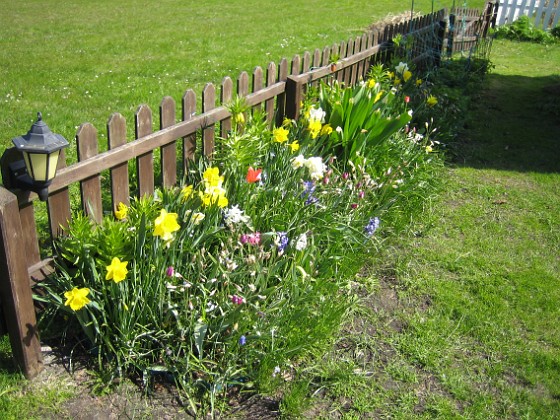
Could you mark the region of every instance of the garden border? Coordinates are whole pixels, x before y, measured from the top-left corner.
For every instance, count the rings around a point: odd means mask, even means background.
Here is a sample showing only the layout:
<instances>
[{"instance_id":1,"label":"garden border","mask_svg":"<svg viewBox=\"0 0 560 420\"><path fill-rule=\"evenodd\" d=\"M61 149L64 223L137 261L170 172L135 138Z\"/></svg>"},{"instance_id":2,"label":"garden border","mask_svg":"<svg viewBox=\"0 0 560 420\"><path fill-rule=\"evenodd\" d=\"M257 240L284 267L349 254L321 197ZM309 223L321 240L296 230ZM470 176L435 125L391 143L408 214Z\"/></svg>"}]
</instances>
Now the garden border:
<instances>
[{"instance_id":1,"label":"garden border","mask_svg":"<svg viewBox=\"0 0 560 420\"><path fill-rule=\"evenodd\" d=\"M152 195L155 191L154 150L161 149L161 187L176 186L181 171L185 172L197 153L212 156L216 131L225 137L232 126L231 115L226 106L234 97L233 79L226 77L221 83L219 97L213 84L207 83L202 92L202 113L196 114L197 105L196 94L189 88L182 97L181 121L176 122L176 104L172 97L164 97L160 105L160 128L153 133L152 112L147 105L140 105L135 114L135 139L128 143L126 139L126 121L120 113L112 114L107 123L108 150L100 154L96 127L88 123L81 124L76 134L78 162L66 167L65 154L61 153L57 175L50 186L47 202L50 232L53 239L60 235L71 219L70 185L80 183L81 209L95 221L100 222L104 213L103 203L102 172L109 171L112 211L121 202L129 204L131 193L128 162L136 160L138 184L134 196ZM285 117L296 118L306 87L327 78L352 86L364 79L373 63L390 62L394 37L399 34L412 36L412 60L419 67L439 64L446 42L452 52L460 48L473 49L478 37L485 36L497 11L496 1L489 1L483 11L457 11L474 19L472 41L457 43L447 24L455 13L449 14L446 9L398 24L386 26L382 32L369 32L349 41L295 56L289 64L285 58L277 65L271 62L264 71L259 66L253 71L251 81L248 72L242 72L236 80L236 94L244 98L249 107L264 109L269 123L280 124ZM53 258L41 256L34 206L37 194L10 188L3 170L4 187L0 187L0 311L0 320L5 322L4 331L9 332L14 358L26 377L33 378L42 370L43 364L31 286L45 279L53 270ZM182 140L183 153L177 166L177 142ZM429 42L419 40L426 32L437 33ZM13 153L12 148L4 153L3 160ZM197 134L202 141L197 144Z\"/></svg>"}]
</instances>

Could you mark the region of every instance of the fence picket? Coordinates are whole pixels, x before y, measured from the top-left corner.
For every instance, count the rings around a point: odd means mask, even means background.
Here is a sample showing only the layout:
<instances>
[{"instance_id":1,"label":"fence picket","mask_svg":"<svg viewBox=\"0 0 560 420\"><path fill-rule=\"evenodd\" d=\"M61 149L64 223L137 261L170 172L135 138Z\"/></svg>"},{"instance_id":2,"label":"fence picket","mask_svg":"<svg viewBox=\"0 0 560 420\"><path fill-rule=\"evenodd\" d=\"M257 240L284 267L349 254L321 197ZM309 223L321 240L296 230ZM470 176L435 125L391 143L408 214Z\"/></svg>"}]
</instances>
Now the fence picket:
<instances>
[{"instance_id":1,"label":"fence picket","mask_svg":"<svg viewBox=\"0 0 560 420\"><path fill-rule=\"evenodd\" d=\"M69 190L68 187L66 187L49 195L47 207L51 237L56 238L62 234L64 229L68 227L68 224L71 219L71 214ZM58 161L57 170L58 171L66 166L65 150L61 150Z\"/></svg>"},{"instance_id":2,"label":"fence picket","mask_svg":"<svg viewBox=\"0 0 560 420\"><path fill-rule=\"evenodd\" d=\"M211 124L203 129L203 154L208 157L211 157L214 151L214 147L215 125ZM216 97L214 84L208 82L203 89L202 112L205 113L215 108L215 103Z\"/></svg>"},{"instance_id":3,"label":"fence picket","mask_svg":"<svg viewBox=\"0 0 560 420\"><path fill-rule=\"evenodd\" d=\"M267 68L267 87L275 84L277 75L276 72L276 66L274 62L270 62ZM274 102L275 104L274 97L265 101L265 110L267 117L267 122L272 123L274 116Z\"/></svg>"},{"instance_id":4,"label":"fence picket","mask_svg":"<svg viewBox=\"0 0 560 420\"><path fill-rule=\"evenodd\" d=\"M305 51L302 60L302 72L304 73L309 71L311 67L311 55L309 51Z\"/></svg>"},{"instance_id":5,"label":"fence picket","mask_svg":"<svg viewBox=\"0 0 560 420\"><path fill-rule=\"evenodd\" d=\"M146 195L153 195L155 187L154 180L153 150L142 155L137 158L138 197L142 197ZM138 139L143 137L152 133L152 110L146 105L140 105L135 114L135 138Z\"/></svg>"},{"instance_id":6,"label":"fence picket","mask_svg":"<svg viewBox=\"0 0 560 420\"><path fill-rule=\"evenodd\" d=\"M183 138L183 165L184 173L187 173L189 164L195 160L196 152L196 132L191 133ZM182 97L182 120L187 121L194 117L196 113L196 95L192 89L188 89Z\"/></svg>"},{"instance_id":7,"label":"fence picket","mask_svg":"<svg viewBox=\"0 0 560 420\"><path fill-rule=\"evenodd\" d=\"M331 60L331 50L328 46L324 48L322 52L322 57L321 66L326 66L330 64Z\"/></svg>"},{"instance_id":8,"label":"fence picket","mask_svg":"<svg viewBox=\"0 0 560 420\"><path fill-rule=\"evenodd\" d=\"M163 188L169 188L175 185L177 181L177 142L173 142L161 147L160 151L161 155L161 162L162 184ZM176 116L176 104L172 97L165 96L159 106L160 120L160 129L166 128L175 124Z\"/></svg>"},{"instance_id":9,"label":"fence picket","mask_svg":"<svg viewBox=\"0 0 560 420\"><path fill-rule=\"evenodd\" d=\"M121 202L126 205L130 205L129 177L128 163L121 163L110 169L112 206L114 212ZM107 123L108 143L109 150L113 149L119 146L126 144L126 120L120 113L113 113Z\"/></svg>"},{"instance_id":10,"label":"fence picket","mask_svg":"<svg viewBox=\"0 0 560 420\"><path fill-rule=\"evenodd\" d=\"M262 67L258 66L253 70L253 75L252 92L256 92L263 89L263 72ZM253 107L253 111L258 111L262 109L262 104L258 104Z\"/></svg>"},{"instance_id":11,"label":"fence picket","mask_svg":"<svg viewBox=\"0 0 560 420\"><path fill-rule=\"evenodd\" d=\"M295 55L292 60L291 71L290 75L298 75L300 74L301 66L301 59L300 55Z\"/></svg>"},{"instance_id":12,"label":"fence picket","mask_svg":"<svg viewBox=\"0 0 560 420\"><path fill-rule=\"evenodd\" d=\"M233 95L233 80L229 77L225 77L222 81L220 93L220 101L222 105L227 106L231 102ZM226 138L230 132L232 128L232 121L231 116L221 121L220 126L220 134L222 138Z\"/></svg>"},{"instance_id":13,"label":"fence picket","mask_svg":"<svg viewBox=\"0 0 560 420\"><path fill-rule=\"evenodd\" d=\"M97 223L101 223L103 216L101 193L101 176L97 175L80 182L81 200L83 212ZM85 123L80 126L76 135L78 156L78 161L84 161L98 154L98 149L97 130L91 123Z\"/></svg>"},{"instance_id":14,"label":"fence picket","mask_svg":"<svg viewBox=\"0 0 560 420\"><path fill-rule=\"evenodd\" d=\"M276 126L281 126L285 115L286 97L285 91L277 96L276 122ZM278 82L286 82L288 75L288 62L286 58L282 58L279 64L278 69Z\"/></svg>"}]
</instances>

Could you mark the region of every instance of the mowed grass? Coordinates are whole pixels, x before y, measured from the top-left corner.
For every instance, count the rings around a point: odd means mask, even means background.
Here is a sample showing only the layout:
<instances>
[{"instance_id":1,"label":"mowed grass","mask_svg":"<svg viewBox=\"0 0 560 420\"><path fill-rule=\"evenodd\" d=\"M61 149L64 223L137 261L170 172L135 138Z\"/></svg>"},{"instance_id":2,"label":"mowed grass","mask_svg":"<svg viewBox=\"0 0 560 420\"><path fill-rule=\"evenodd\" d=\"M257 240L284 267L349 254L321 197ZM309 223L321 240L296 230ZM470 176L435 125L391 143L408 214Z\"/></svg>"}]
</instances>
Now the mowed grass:
<instances>
[{"instance_id":1,"label":"mowed grass","mask_svg":"<svg viewBox=\"0 0 560 420\"><path fill-rule=\"evenodd\" d=\"M71 140L82 122L91 122L99 130L101 144L106 143L105 125L113 112L124 114L132 134L133 116L139 104L148 104L154 113L154 120L157 125L159 103L165 95L173 96L178 105L186 89L194 89L199 99L204 84L210 82L219 85L226 75L236 80L242 70L251 74L256 65L265 68L269 62L277 63L284 57L291 60L294 55L323 48L359 35L370 25L388 14L410 13L412 2L399 0L357 1L337 0L326 3L316 0L283 2L242 0L201 2L172 0L141 2L130 0L108 1L20 1L8 0L3 2L0 17L0 148L11 147L11 138L25 133L35 120L37 111L41 111L50 128ZM452 0L415 0L413 10L428 12L452 5ZM473 0L469 7L482 7L484 0Z\"/></svg>"},{"instance_id":2,"label":"mowed grass","mask_svg":"<svg viewBox=\"0 0 560 420\"><path fill-rule=\"evenodd\" d=\"M527 418L550 419L560 417L560 288L560 98L546 93L560 87L560 47L501 41L494 44L492 58L496 68L487 78L467 120L467 129L454 149L456 157L444 175L445 190L415 227L409 239L399 238L374 265L375 274L366 279L363 303L339 340L337 350L318 372L325 389L311 411L312 415L338 413L346 418Z\"/></svg>"}]
</instances>

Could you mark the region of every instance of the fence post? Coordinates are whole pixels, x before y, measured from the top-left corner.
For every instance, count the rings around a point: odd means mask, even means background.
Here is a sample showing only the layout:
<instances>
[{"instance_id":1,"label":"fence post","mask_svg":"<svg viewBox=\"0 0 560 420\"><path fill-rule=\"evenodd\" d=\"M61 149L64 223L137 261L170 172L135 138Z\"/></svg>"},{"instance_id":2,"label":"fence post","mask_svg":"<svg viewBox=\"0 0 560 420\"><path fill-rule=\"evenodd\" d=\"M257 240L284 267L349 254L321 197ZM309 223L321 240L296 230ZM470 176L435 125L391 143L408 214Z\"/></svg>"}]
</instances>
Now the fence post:
<instances>
[{"instance_id":1,"label":"fence post","mask_svg":"<svg viewBox=\"0 0 560 420\"><path fill-rule=\"evenodd\" d=\"M452 56L454 49L454 39L455 25L456 15L452 12L449 16L448 40L447 47L447 56L450 57Z\"/></svg>"},{"instance_id":2,"label":"fence post","mask_svg":"<svg viewBox=\"0 0 560 420\"><path fill-rule=\"evenodd\" d=\"M301 107L302 102L304 97L304 86L303 82L298 81L294 76L289 76L286 81L285 95L286 95L285 113L285 117L291 119L297 119L299 115Z\"/></svg>"},{"instance_id":3,"label":"fence post","mask_svg":"<svg viewBox=\"0 0 560 420\"><path fill-rule=\"evenodd\" d=\"M441 65L441 59L443 52L443 48L445 36L446 28L446 24L445 20L440 20L439 23L439 27L437 37L437 49L435 61L435 66L438 67Z\"/></svg>"},{"instance_id":4,"label":"fence post","mask_svg":"<svg viewBox=\"0 0 560 420\"><path fill-rule=\"evenodd\" d=\"M13 354L19 367L27 378L33 378L42 370L43 364L35 312L26 260L26 253L17 197L13 193L0 186L0 297L10 339Z\"/></svg>"}]
</instances>

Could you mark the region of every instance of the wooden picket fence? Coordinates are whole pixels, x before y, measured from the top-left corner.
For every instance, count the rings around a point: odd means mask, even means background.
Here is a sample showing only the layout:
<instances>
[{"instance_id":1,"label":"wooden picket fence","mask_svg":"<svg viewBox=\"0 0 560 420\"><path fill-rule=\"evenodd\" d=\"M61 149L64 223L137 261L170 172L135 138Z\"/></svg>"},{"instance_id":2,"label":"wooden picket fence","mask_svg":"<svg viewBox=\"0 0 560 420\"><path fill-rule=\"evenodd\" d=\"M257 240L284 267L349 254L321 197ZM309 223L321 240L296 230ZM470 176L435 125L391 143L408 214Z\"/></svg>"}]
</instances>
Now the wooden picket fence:
<instances>
[{"instance_id":1,"label":"wooden picket fence","mask_svg":"<svg viewBox=\"0 0 560 420\"><path fill-rule=\"evenodd\" d=\"M445 38L446 9L400 24L385 27L382 32L369 32L357 38L295 57L289 62L284 58L278 65L271 63L264 70L258 66L250 75L243 71L235 81L228 77L224 78L218 90L211 82L203 88L201 100L201 113L197 113L197 96L193 90L187 90L181 100L180 115L177 119L177 105L172 97L164 97L159 107L160 123L157 131L153 131L153 111L143 104L136 111L134 121L135 139L127 141L127 123L120 113L111 114L107 124L108 151L99 153L98 129L89 123L81 124L76 135L78 162L67 167L64 154L60 157L57 175L50 186L47 204L50 233L53 239L62 234L72 217L70 186L79 184L81 209L95 221L101 222L104 212L112 212L120 202L128 204L131 196L152 195L156 188L156 179L161 179L161 188L176 186L181 174L200 155L212 156L216 132L225 137L232 127L231 115L226 106L236 94L243 97L249 106L264 110L270 124L281 122L284 117L296 118L307 87L322 80L337 80L348 85L353 85L364 79L373 64L391 60L391 40L398 34L408 34L414 37L414 61L419 66L432 65L440 59ZM1 308L15 359L27 377L34 377L42 368L42 358L31 286L45 279L54 270L52 250L45 259L41 255L34 206L37 196L33 193L0 187L0 286ZM128 164L136 161L136 187L132 190ZM161 155L161 173L156 174L154 168L154 154L157 150ZM432 43L421 38L427 32L439 34ZM109 188L102 188L102 177L109 178ZM104 198L110 195L110 204L104 206ZM337 62L331 62L331 58L337 56Z\"/></svg>"},{"instance_id":2,"label":"wooden picket fence","mask_svg":"<svg viewBox=\"0 0 560 420\"><path fill-rule=\"evenodd\" d=\"M456 52L469 52L476 48L479 39L487 37L489 28L495 25L499 9L498 0L494 0L486 3L485 7L481 13L477 9L459 8L452 9L449 18L449 23L447 40L446 45L448 56Z\"/></svg>"},{"instance_id":3,"label":"wooden picket fence","mask_svg":"<svg viewBox=\"0 0 560 420\"><path fill-rule=\"evenodd\" d=\"M501 26L513 22L523 15L530 17L533 21L535 26L542 29L556 28L560 22L560 0L500 0L498 17L496 23Z\"/></svg>"}]
</instances>

